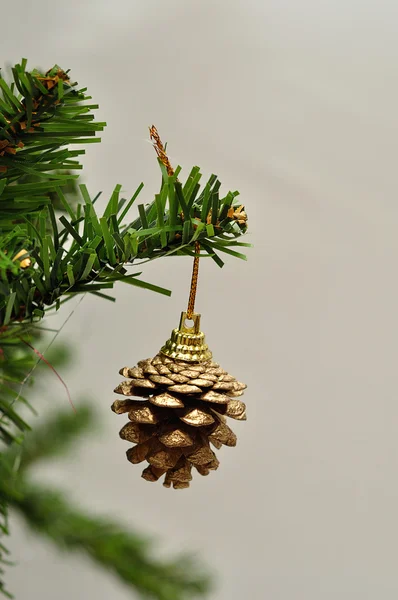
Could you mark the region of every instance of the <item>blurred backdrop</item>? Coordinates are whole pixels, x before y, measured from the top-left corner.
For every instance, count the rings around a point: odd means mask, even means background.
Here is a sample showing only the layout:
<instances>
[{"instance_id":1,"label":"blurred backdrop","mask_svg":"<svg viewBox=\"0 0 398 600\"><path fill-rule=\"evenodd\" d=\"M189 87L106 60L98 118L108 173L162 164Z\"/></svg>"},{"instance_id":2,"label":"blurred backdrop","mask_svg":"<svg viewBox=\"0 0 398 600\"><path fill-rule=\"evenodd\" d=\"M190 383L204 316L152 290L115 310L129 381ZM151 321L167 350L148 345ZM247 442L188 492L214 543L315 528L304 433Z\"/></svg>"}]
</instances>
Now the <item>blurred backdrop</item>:
<instances>
[{"instance_id":1,"label":"blurred backdrop","mask_svg":"<svg viewBox=\"0 0 398 600\"><path fill-rule=\"evenodd\" d=\"M100 107L98 118L108 122L100 144L86 148L84 179L92 193L103 189L105 198L118 182L128 197L142 180L146 182L141 201L150 201L159 184L159 173L146 126L157 125L174 165L200 165L206 174L217 172L227 189L239 189L249 216L249 262L230 260L221 273L211 261L202 261L197 308L214 355L226 369L247 383L248 422L234 425L238 438L237 449L221 449L221 469L206 478L195 478L189 490L177 492L146 483L125 459L125 443L118 439L120 420L109 411L120 367L154 354L169 335L186 304L191 266L190 259L176 258L147 265L144 279L174 289L171 299L128 286L116 288L117 305L86 296L64 328L59 341L73 342L77 353L69 372L62 372L74 398L89 393L104 425L101 435L88 440L74 455L41 468L38 476L61 487L93 514L106 512L160 539L159 553L191 548L215 571L219 582L210 600L354 600L396 600L398 592L397 555L398 445L397 368L397 199L398 5L391 0L301 0L190 1L176 0L78 0L7 4L2 0L1 62L29 59L30 67L59 65L86 87ZM35 539L14 519L11 546L19 567L9 571L8 585L18 598L127 600L131 593L83 559L60 555ZM47 392L46 412L68 400L55 376ZM61 325L72 309L68 303L50 325Z\"/></svg>"}]
</instances>

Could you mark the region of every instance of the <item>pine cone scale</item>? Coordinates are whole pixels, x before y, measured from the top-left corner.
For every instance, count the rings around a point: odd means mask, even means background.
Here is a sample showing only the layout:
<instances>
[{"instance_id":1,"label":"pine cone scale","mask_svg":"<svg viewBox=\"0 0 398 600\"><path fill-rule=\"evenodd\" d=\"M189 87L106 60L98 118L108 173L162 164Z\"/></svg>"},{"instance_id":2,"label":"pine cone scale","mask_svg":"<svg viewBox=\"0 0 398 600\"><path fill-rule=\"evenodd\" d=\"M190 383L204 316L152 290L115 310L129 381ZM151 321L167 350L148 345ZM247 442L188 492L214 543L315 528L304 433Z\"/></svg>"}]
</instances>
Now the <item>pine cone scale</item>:
<instances>
[{"instance_id":1,"label":"pine cone scale","mask_svg":"<svg viewBox=\"0 0 398 600\"><path fill-rule=\"evenodd\" d=\"M209 391L200 396L199 399L204 401L219 404L227 404L230 402L230 398L227 396L213 391Z\"/></svg>"},{"instance_id":2,"label":"pine cone scale","mask_svg":"<svg viewBox=\"0 0 398 600\"><path fill-rule=\"evenodd\" d=\"M149 402L159 407L172 408L183 408L185 405L181 399L166 392L149 398Z\"/></svg>"},{"instance_id":3,"label":"pine cone scale","mask_svg":"<svg viewBox=\"0 0 398 600\"><path fill-rule=\"evenodd\" d=\"M159 468L163 468L168 470L173 468L176 464L182 455L181 450L174 448L167 448L159 443L159 447L155 447L148 453L146 457L149 463L153 466Z\"/></svg>"},{"instance_id":4,"label":"pine cone scale","mask_svg":"<svg viewBox=\"0 0 398 600\"><path fill-rule=\"evenodd\" d=\"M150 404L142 402L139 406L135 406L129 411L128 416L130 420L136 423L149 424L157 424L159 421L158 414Z\"/></svg>"},{"instance_id":5,"label":"pine cone scale","mask_svg":"<svg viewBox=\"0 0 398 600\"><path fill-rule=\"evenodd\" d=\"M181 428L176 427L169 431L164 433L159 436L159 441L164 445L168 447L185 447L194 445L195 441L193 436L186 431Z\"/></svg>"},{"instance_id":6,"label":"pine cone scale","mask_svg":"<svg viewBox=\"0 0 398 600\"><path fill-rule=\"evenodd\" d=\"M187 384L173 384L173 385L169 387L169 391L176 392L182 394L197 394L202 392L201 388L195 385L191 385L190 383L185 383Z\"/></svg>"},{"instance_id":7,"label":"pine cone scale","mask_svg":"<svg viewBox=\"0 0 398 600\"><path fill-rule=\"evenodd\" d=\"M214 418L208 409L205 410L201 408L187 408L184 413L180 418L183 422L194 427L201 427L210 425L214 422Z\"/></svg>"}]
</instances>

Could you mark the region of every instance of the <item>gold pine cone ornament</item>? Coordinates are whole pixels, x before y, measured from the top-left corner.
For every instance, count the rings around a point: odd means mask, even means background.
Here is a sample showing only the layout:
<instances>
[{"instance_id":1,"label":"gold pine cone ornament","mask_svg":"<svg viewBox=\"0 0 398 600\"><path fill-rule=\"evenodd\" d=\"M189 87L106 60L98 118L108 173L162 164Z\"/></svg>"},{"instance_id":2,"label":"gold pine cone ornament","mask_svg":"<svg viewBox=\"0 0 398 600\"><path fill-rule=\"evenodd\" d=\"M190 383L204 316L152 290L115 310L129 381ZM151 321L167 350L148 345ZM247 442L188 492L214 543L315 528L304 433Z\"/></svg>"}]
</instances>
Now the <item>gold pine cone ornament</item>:
<instances>
[{"instance_id":1,"label":"gold pine cone ornament","mask_svg":"<svg viewBox=\"0 0 398 600\"><path fill-rule=\"evenodd\" d=\"M173 330L170 338L154 358L140 361L135 367L125 367L119 371L126 379L114 391L129 398L115 401L111 409L118 414L127 413L129 420L120 431L120 438L136 444L127 451L127 459L134 464L146 461L148 465L141 474L144 479L154 482L164 476L163 486L178 489L190 487L193 466L200 475L208 475L210 471L218 469L219 463L213 448L220 449L222 445L236 446L236 436L227 423L227 418L246 420L246 408L240 397L247 386L237 380L212 360L212 355L205 342L205 336L200 330L200 314L194 313L190 316L194 323L191 327L186 324L187 312L182 312L179 328Z\"/></svg>"}]
</instances>

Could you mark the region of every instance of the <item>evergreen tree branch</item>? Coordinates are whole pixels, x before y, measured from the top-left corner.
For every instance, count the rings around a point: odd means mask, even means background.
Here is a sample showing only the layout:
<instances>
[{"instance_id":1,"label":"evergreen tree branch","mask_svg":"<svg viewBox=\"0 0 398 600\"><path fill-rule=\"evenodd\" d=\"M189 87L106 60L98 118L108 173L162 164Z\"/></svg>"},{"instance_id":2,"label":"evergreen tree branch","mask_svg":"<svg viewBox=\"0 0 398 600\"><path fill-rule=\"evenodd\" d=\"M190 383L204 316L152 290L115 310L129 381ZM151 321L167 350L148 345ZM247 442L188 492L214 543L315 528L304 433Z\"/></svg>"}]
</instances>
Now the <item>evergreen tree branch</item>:
<instances>
[{"instance_id":1,"label":"evergreen tree branch","mask_svg":"<svg viewBox=\"0 0 398 600\"><path fill-rule=\"evenodd\" d=\"M84 292L101 294L119 281L169 295L170 291L141 280L140 273L129 273L125 266L173 255L193 255L196 240L201 243L205 255L211 256L220 267L224 264L218 253L227 253L240 258L246 257L230 247L237 245L236 238L246 231L246 216L237 198L239 192L230 192L220 199L220 182L214 174L200 191L200 167L194 167L183 184L177 178L181 168L169 175L160 160L162 179L160 192L150 204L138 204L138 217L129 223L124 221L142 189L142 183L129 201L120 197L121 185L116 186L102 215L98 213L85 185L80 186L81 198L77 203L66 196L62 188L76 176L69 173L79 167L74 149L58 149L101 131L105 123L94 123L91 111L96 105L81 104L88 98L69 81L69 76L56 66L45 75L26 72L26 62L13 68L14 82L10 87L0 78L0 88L4 96L0 102L0 225L5 233L0 239L0 326L43 318L47 307L59 306L62 299ZM66 213L60 215L56 208L56 197Z\"/></svg>"},{"instance_id":2,"label":"evergreen tree branch","mask_svg":"<svg viewBox=\"0 0 398 600\"><path fill-rule=\"evenodd\" d=\"M153 557L147 540L129 532L124 528L108 519L96 517L86 514L65 499L59 492L39 486L25 483L22 489L23 494L20 500L14 501L12 505L24 518L29 526L41 535L50 540L59 548L71 551L83 551L95 561L114 573L127 584L133 586L144 597L160 600L185 600L206 593L209 588L209 580L198 574L194 561L182 556L172 562L162 561Z\"/></svg>"},{"instance_id":3,"label":"evergreen tree branch","mask_svg":"<svg viewBox=\"0 0 398 600\"><path fill-rule=\"evenodd\" d=\"M0 463L0 497L6 499L9 506L21 514L31 528L63 550L83 552L112 572L128 585L132 586L144 597L162 600L183 600L205 594L209 588L209 580L187 556L178 557L173 561L163 561L154 557L149 542L137 533L127 530L108 518L93 517L71 503L59 492L29 482L29 468L38 461L52 458L63 453L83 435L96 427L95 412L87 402L79 404L78 416L70 410L58 410L26 436L22 446L10 446ZM0 556L6 556L4 545L0 550Z\"/></svg>"},{"instance_id":4,"label":"evergreen tree branch","mask_svg":"<svg viewBox=\"0 0 398 600\"><path fill-rule=\"evenodd\" d=\"M76 83L70 81L69 75L56 65L45 74L35 70L31 72L26 70L27 62L25 58L12 69L12 82L8 83L0 74L0 163L0 187L3 197L1 205L2 217L10 210L15 213L17 208L11 204L17 192L20 197L20 212L25 213L31 210L40 210L49 200L43 195L54 190L59 185L78 176L69 173L63 174L61 170L80 169L81 165L75 159L82 154L84 150L72 150L61 147L66 145L92 141L101 141L94 135L103 129L105 123L95 123L91 111L99 106L92 104L83 104L91 98L85 94L86 89L79 89ZM17 190L8 188L12 184L27 175L40 175L40 181L34 185L23 185Z\"/></svg>"},{"instance_id":5,"label":"evergreen tree branch","mask_svg":"<svg viewBox=\"0 0 398 600\"><path fill-rule=\"evenodd\" d=\"M62 550L83 552L115 574L128 585L133 586L142 596L159 600L181 600L204 594L209 589L209 579L199 572L192 561L186 556L179 557L171 562L154 558L149 542L137 533L129 531L110 519L89 515L64 498L60 492L28 482L29 467L38 460L49 459L64 452L84 434L93 429L96 424L94 410L86 403L79 403L78 416L70 410L59 410L26 436L21 450L13 446L7 451L1 464L7 466L1 477L0 492L3 496L5 487L9 488L8 501L11 507L22 515L30 528L49 540Z\"/></svg>"},{"instance_id":6,"label":"evergreen tree branch","mask_svg":"<svg viewBox=\"0 0 398 600\"><path fill-rule=\"evenodd\" d=\"M198 197L189 186L194 171L197 181L200 169L194 168L183 188L173 175L163 177L161 191L149 205L138 205L139 216L130 223L123 224L121 218L125 203L120 197L120 185L116 187L103 214L99 216L85 186L80 186L83 201L77 203L76 214L70 207L60 188L56 191L68 210L68 217L64 214L57 218L51 205L42 209L39 215L29 214L7 235L0 240L0 268L4 279L0 283L3 293L0 303L0 322L4 325L42 318L47 307L59 306L61 298L85 292L96 293L112 288L117 281L169 295L170 291L140 279L141 272L129 273L127 266L173 255L193 255L195 242L200 241L204 256L211 256L220 267L224 264L218 253L226 253L245 259L244 255L230 248L247 245L236 240L246 229L246 221L235 200L237 193L230 193L220 201L218 191L220 182L212 177ZM128 204L132 204L138 195L138 190ZM29 264L22 264L27 256Z\"/></svg>"},{"instance_id":7,"label":"evergreen tree branch","mask_svg":"<svg viewBox=\"0 0 398 600\"><path fill-rule=\"evenodd\" d=\"M98 427L95 417L95 411L89 402L84 402L80 401L78 403L78 410L76 415L68 406L68 409L59 410L49 418L45 422L35 426L34 430L30 432L25 437L21 452L19 448L14 448L14 452L18 457L19 461L19 467L21 471L26 471L34 464L42 460L53 458L62 455L69 450L72 445L76 445L76 439L79 435L86 434Z\"/></svg>"}]
</instances>

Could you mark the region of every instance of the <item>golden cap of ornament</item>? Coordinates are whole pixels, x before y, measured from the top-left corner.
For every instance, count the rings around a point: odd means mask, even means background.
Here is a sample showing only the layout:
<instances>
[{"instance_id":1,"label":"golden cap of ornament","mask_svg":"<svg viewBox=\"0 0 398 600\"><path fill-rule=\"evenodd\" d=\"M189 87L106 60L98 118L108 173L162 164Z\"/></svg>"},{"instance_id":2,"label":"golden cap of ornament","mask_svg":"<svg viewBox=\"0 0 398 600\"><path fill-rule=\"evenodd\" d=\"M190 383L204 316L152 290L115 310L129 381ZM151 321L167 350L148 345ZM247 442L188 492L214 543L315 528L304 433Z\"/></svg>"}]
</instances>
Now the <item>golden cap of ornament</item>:
<instances>
[{"instance_id":1,"label":"golden cap of ornament","mask_svg":"<svg viewBox=\"0 0 398 600\"><path fill-rule=\"evenodd\" d=\"M200 319L201 315L197 313L193 313L191 317L194 325L188 326L186 322L188 317L186 312L182 312L179 327L173 330L170 338L161 349L161 353L173 359L191 362L204 362L212 358L212 354L205 342L205 337L204 333L200 331Z\"/></svg>"}]
</instances>

